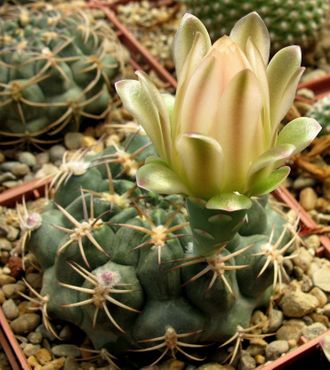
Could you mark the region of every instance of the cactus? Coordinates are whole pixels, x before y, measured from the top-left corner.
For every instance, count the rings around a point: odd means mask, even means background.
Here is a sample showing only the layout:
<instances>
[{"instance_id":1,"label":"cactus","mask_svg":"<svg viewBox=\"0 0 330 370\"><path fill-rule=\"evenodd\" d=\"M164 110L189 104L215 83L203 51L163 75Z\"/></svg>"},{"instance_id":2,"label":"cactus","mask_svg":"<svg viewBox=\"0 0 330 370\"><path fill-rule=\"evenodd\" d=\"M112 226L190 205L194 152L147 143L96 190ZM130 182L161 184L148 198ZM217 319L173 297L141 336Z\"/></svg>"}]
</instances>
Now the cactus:
<instances>
[{"instance_id":1,"label":"cactus","mask_svg":"<svg viewBox=\"0 0 330 370\"><path fill-rule=\"evenodd\" d=\"M172 355L180 354L190 360L202 360L205 346L223 341L234 335L239 327L247 328L253 309L267 303L274 285L282 280L284 253L295 239L288 222L276 211L269 206L265 197L255 199L249 212L239 211L228 214L206 209L200 201L188 200L189 225L182 196L159 196L136 188L134 175L140 163L153 152L146 136L134 135L125 139L121 145L109 146L103 154L91 155L79 153L65 159L60 172L51 185L56 188L55 200L49 203L42 215L31 215L22 223L29 232L28 248L36 257L44 272L42 291L37 298L45 326L57 336L49 318L66 320L82 328L91 339L96 349L108 352L107 359L113 363L113 355L127 361L133 357L138 363L148 355L146 363L156 363L167 354ZM207 256L199 254L203 244L215 246L214 250ZM123 149L131 157L131 167L123 166ZM21 221L28 213L21 211ZM250 284L257 279L258 285Z\"/></svg>"},{"instance_id":2,"label":"cactus","mask_svg":"<svg viewBox=\"0 0 330 370\"><path fill-rule=\"evenodd\" d=\"M0 76L0 116L1 120L0 131L1 136L10 137L11 143L29 141L40 143L44 138L38 136L47 133L53 136L67 126L72 130L78 130L82 120L94 121L105 118L111 106L112 82L120 72L123 60L114 31L104 22L94 20L89 13L82 10L70 15L63 11L32 8L10 7L6 10L2 24L0 61L1 65Z\"/></svg>"},{"instance_id":3,"label":"cactus","mask_svg":"<svg viewBox=\"0 0 330 370\"><path fill-rule=\"evenodd\" d=\"M213 40L225 34L229 33L236 21L251 11L257 11L262 17L270 32L273 50L277 51L285 46L295 44L299 45L302 49L306 50L313 49L319 39L322 28L326 21L329 8L329 4L328 0L306 0L302 1L290 0L285 1L277 0L252 0L248 1L242 0L181 0L187 4L189 10L203 21L207 27Z\"/></svg>"},{"instance_id":4,"label":"cactus","mask_svg":"<svg viewBox=\"0 0 330 370\"><path fill-rule=\"evenodd\" d=\"M249 324L253 309L267 305L274 289L285 277L284 261L293 257L288 253L296 238L297 221L289 221L267 200L267 195L288 176L288 168L282 165L289 156L305 148L321 129L315 120L303 117L292 121L280 130L279 123L292 103L298 79L301 74L299 48L293 47L284 49L272 60L267 81L265 81L265 64L258 56L268 61L269 41L264 25L257 13L251 13L236 25L230 37L224 37L212 46L204 25L194 16L187 14L183 19L175 39L174 51L179 80L176 98L160 93L145 73L137 72L139 80L125 80L117 83L116 88L126 108L143 127L148 136L138 133L115 137L103 153L93 154L82 152L65 155L58 174L53 178L51 186L55 191L54 201L50 202L42 215L30 214L23 206L19 214L23 228L23 252L28 249L35 255L44 272L41 293L32 290L30 299L35 302L42 313L44 326L57 335L50 318L67 320L83 329L92 341L95 349L114 366L115 356L133 369L138 363L155 364L167 356L178 356L195 361L203 360L209 346L236 341L230 363L235 359L241 338L257 335ZM276 87L270 96L265 86L273 86L275 80ZM254 62L255 74L251 71L248 56ZM204 106L212 98L216 104ZM189 86L189 77L195 83Z\"/></svg>"},{"instance_id":5,"label":"cactus","mask_svg":"<svg viewBox=\"0 0 330 370\"><path fill-rule=\"evenodd\" d=\"M322 129L319 135L325 135L330 134L330 95L324 97L312 106L310 110L308 111L306 115L315 119L321 124L322 128Z\"/></svg>"}]
</instances>

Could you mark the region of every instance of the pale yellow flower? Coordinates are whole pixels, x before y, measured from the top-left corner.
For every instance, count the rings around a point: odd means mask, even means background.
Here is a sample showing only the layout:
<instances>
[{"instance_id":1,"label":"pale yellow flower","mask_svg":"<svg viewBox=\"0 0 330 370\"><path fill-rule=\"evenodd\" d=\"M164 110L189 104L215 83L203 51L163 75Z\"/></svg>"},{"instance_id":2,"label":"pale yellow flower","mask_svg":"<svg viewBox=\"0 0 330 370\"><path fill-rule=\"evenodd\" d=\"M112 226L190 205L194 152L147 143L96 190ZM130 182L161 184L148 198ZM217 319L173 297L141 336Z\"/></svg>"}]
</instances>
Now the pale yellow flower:
<instances>
[{"instance_id":1,"label":"pale yellow flower","mask_svg":"<svg viewBox=\"0 0 330 370\"><path fill-rule=\"evenodd\" d=\"M249 197L268 193L282 183L289 173L289 167L283 165L290 156L306 147L320 130L320 125L313 119L304 117L291 121L279 132L279 125L293 101L298 83L302 73L300 48L296 46L287 47L279 51L268 64L270 45L268 30L258 14L254 12L241 19L234 27L230 35L222 37L212 45L204 25L195 17L190 14L185 15L177 32L174 44L174 56L178 80L176 97L160 93L145 73L137 72L139 80L125 80L117 83L116 88L126 108L144 128L155 147L160 158L149 158L137 175L138 185L149 190L166 194L181 193L207 201L207 208L233 210L248 208L251 203Z\"/></svg>"}]
</instances>

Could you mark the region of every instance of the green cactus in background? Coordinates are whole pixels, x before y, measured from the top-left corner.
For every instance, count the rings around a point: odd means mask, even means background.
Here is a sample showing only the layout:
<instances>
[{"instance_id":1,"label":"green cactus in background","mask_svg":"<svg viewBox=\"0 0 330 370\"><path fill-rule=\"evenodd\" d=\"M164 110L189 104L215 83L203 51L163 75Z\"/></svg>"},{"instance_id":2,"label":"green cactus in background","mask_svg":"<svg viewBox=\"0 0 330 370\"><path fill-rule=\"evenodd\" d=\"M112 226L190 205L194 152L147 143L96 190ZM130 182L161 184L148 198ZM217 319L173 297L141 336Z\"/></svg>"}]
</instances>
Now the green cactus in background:
<instances>
[{"instance_id":1,"label":"green cactus in background","mask_svg":"<svg viewBox=\"0 0 330 370\"><path fill-rule=\"evenodd\" d=\"M83 119L94 121L105 118L111 106L112 83L121 70L123 59L114 31L104 22L95 20L86 11L79 11L74 14L67 14L63 11L30 8L8 7L2 19L0 40L2 47L0 53L0 134L10 138L12 143L25 141L42 142L40 135L47 133L53 136L67 126L74 130L78 129Z\"/></svg>"},{"instance_id":2,"label":"green cactus in background","mask_svg":"<svg viewBox=\"0 0 330 370\"><path fill-rule=\"evenodd\" d=\"M312 108L308 111L306 115L315 119L319 122L322 127L322 129L319 135L325 135L330 134L330 95L324 97L313 105Z\"/></svg>"},{"instance_id":3,"label":"green cactus in background","mask_svg":"<svg viewBox=\"0 0 330 370\"><path fill-rule=\"evenodd\" d=\"M209 30L212 39L215 40L219 37L230 32L236 21L251 11L255 11L260 14L269 30L272 43L272 47L273 51L277 51L285 46L295 44L306 50L313 48L319 39L321 30L327 19L329 7L329 0L285 0L287 1L278 0L182 0L187 5L190 12L200 18Z\"/></svg>"}]
</instances>

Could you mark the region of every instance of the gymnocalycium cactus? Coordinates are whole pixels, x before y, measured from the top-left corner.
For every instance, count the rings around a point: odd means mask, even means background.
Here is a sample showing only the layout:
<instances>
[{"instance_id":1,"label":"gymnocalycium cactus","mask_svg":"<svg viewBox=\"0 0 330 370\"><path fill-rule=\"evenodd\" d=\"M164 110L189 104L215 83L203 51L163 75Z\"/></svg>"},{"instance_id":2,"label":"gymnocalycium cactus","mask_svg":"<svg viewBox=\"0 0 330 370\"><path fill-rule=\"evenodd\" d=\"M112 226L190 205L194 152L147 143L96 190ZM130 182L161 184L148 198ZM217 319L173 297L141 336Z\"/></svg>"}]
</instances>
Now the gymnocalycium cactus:
<instances>
[{"instance_id":1,"label":"gymnocalycium cactus","mask_svg":"<svg viewBox=\"0 0 330 370\"><path fill-rule=\"evenodd\" d=\"M235 22L249 12L256 11L261 15L270 31L270 35L272 42L272 50L278 50L288 45L296 44L305 50L313 48L319 39L323 26L327 20L329 8L329 4L328 0L306 0L302 1L290 0L283 1L278 0L182 0L193 14L199 17L205 24L210 32L212 41L223 35L229 33Z\"/></svg>"},{"instance_id":2,"label":"gymnocalycium cactus","mask_svg":"<svg viewBox=\"0 0 330 370\"><path fill-rule=\"evenodd\" d=\"M2 18L0 40L1 44L0 59L0 136L9 137L8 142L13 143L28 141L41 144L45 138L40 138L42 134L54 135L69 125L74 130L78 130L83 119L92 121L104 119L109 111L112 100L112 82L121 70L123 59L115 33L105 22L93 18L91 13L81 10L73 15L42 4L43 8L8 7ZM47 136L48 141L53 137Z\"/></svg>"},{"instance_id":3,"label":"gymnocalycium cactus","mask_svg":"<svg viewBox=\"0 0 330 370\"><path fill-rule=\"evenodd\" d=\"M282 182L290 170L282 165L288 157L305 147L318 133L320 126L312 118L300 118L289 123L279 132L279 123L292 103L301 72L299 47L288 47L276 54L268 65L269 39L266 27L256 13L251 13L237 24L230 35L219 40L212 46L206 29L198 19L188 14L183 19L175 39L174 52L179 83L176 97L160 93L144 73L138 72L139 81L128 80L117 83L117 90L125 105L150 137L134 134L113 143L105 152L93 156L80 153L66 158L52 185L58 191L40 219L21 208L20 214L29 250L34 254L44 270L43 286L41 292L32 291L32 298L42 312L44 325L57 335L49 320L54 317L70 321L83 329L103 356L113 365L115 356L130 363L131 368L141 361L139 355L144 354L143 361L155 364L167 356L181 356L193 361L203 360L206 347L250 335L249 322L253 309L267 303L276 284L281 282L284 274L283 261L293 257L285 254L295 240L295 226L267 203L267 194ZM135 173L139 187L135 186Z\"/></svg>"},{"instance_id":4,"label":"gymnocalycium cactus","mask_svg":"<svg viewBox=\"0 0 330 370\"><path fill-rule=\"evenodd\" d=\"M311 117L315 119L319 122L322 127L322 130L321 130L319 135L325 135L330 134L330 95L327 95L313 105L309 111L307 112L307 116Z\"/></svg>"}]
</instances>

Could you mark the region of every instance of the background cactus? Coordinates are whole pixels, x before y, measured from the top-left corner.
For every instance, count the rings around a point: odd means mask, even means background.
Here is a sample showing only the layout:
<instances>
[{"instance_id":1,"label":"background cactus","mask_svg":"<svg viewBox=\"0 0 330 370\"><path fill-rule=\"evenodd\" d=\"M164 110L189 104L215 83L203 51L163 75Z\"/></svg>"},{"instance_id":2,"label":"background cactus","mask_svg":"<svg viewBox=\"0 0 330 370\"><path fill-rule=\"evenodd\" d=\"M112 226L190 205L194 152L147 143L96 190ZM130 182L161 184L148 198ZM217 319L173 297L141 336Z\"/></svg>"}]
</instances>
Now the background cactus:
<instances>
[{"instance_id":1,"label":"background cactus","mask_svg":"<svg viewBox=\"0 0 330 370\"><path fill-rule=\"evenodd\" d=\"M236 21L251 11L257 11L263 19L269 30L272 42L272 47L274 51L288 45L296 44L307 50L314 47L319 38L322 27L325 23L328 14L329 4L328 0L306 0L302 1L288 0L284 2L280 0L253 0L249 1L241 0L183 0L187 5L189 10L201 19L207 27L213 40L225 34L228 34Z\"/></svg>"},{"instance_id":2,"label":"background cactus","mask_svg":"<svg viewBox=\"0 0 330 370\"><path fill-rule=\"evenodd\" d=\"M66 157L60 172L51 185L57 189L54 201L50 202L41 217L29 216L29 226L32 231L28 246L44 270L43 285L38 299L45 326L56 334L48 317L70 321L85 331L97 349L102 350L109 362L114 363L113 355L120 356L121 361L131 361L129 369L142 362L146 364L155 363L167 355L179 355L191 360L202 360L206 352L205 345L216 344L230 338L239 330L248 327L252 310L268 302L274 284L282 278L284 254L294 240L291 227L280 214L268 205L266 196L255 200L250 210L232 212L231 217L223 211L206 210L200 202L189 200L188 207L191 229L188 223L188 216L181 195L161 196L138 189L135 184L135 172L144 159L154 153L146 136L132 134L118 141L118 136L114 136L114 143L101 154L87 155L81 153ZM207 255L200 254L202 243L217 246Z\"/></svg>"},{"instance_id":3,"label":"background cactus","mask_svg":"<svg viewBox=\"0 0 330 370\"><path fill-rule=\"evenodd\" d=\"M113 30L104 22L93 18L90 13L79 11L74 14L67 14L63 11L31 8L10 7L5 9L1 25L2 30L0 38L2 49L0 53L1 68L0 73L0 135L12 137L12 142L28 141L41 142L39 136L45 133L53 135L68 126L76 130L84 119L97 120L105 117L111 105L112 82L119 73L126 57L120 47Z\"/></svg>"},{"instance_id":4,"label":"background cactus","mask_svg":"<svg viewBox=\"0 0 330 370\"><path fill-rule=\"evenodd\" d=\"M308 111L306 115L315 119L319 122L322 127L322 129L319 135L325 135L330 134L330 95L328 95L323 98L313 105L311 109Z\"/></svg>"}]
</instances>

